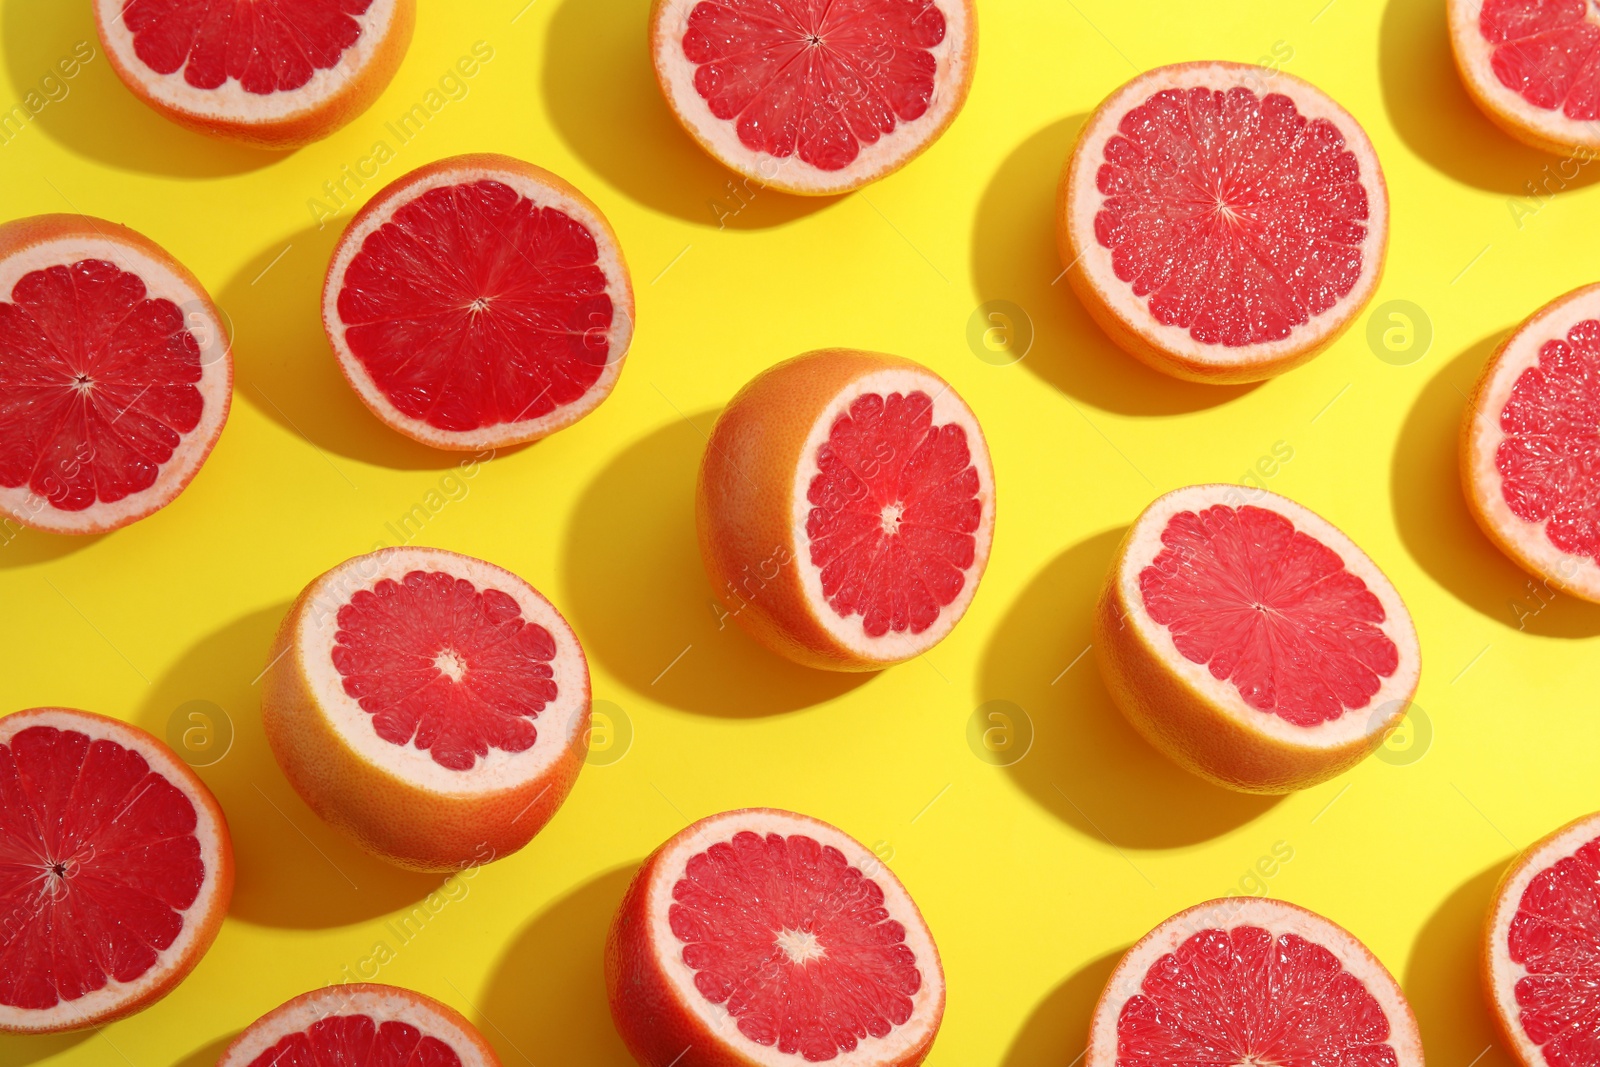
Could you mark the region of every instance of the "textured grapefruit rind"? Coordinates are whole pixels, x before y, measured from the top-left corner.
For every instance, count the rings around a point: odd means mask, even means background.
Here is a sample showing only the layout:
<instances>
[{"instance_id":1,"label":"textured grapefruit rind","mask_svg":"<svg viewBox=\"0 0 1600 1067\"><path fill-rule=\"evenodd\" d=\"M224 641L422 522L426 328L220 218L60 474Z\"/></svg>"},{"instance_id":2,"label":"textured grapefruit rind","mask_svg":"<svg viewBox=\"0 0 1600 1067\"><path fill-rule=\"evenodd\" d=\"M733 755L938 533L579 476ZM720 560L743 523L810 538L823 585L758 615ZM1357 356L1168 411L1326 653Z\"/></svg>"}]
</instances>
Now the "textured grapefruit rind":
<instances>
[{"instance_id":1,"label":"textured grapefruit rind","mask_svg":"<svg viewBox=\"0 0 1600 1067\"><path fill-rule=\"evenodd\" d=\"M1565 338L1571 326L1586 319L1600 319L1600 284L1592 284L1571 291L1545 305L1523 322L1498 346L1481 373L1464 413L1460 439L1460 467L1463 490L1471 513L1490 540L1517 565L1552 588L1593 603L1600 603L1600 567L1594 559L1562 552L1546 536L1544 523L1529 522L1513 513L1505 500L1495 454L1505 437L1499 418L1522 371L1536 364L1544 342Z\"/></svg>"},{"instance_id":2,"label":"textured grapefruit rind","mask_svg":"<svg viewBox=\"0 0 1600 1067\"><path fill-rule=\"evenodd\" d=\"M105 716L70 708L44 707L20 711L0 718L0 744L8 744L15 735L29 727L42 726L83 733L94 739L106 739L138 753L191 800L197 819L195 835L201 841L206 870L196 901L184 915L183 927L176 942L161 953L157 963L135 982L123 984L111 978L105 987L72 1001L61 1001L53 1009L35 1010L0 1005L0 1033L53 1033L95 1028L143 1010L168 994L192 972L213 942L227 914L234 885L235 868L229 828L223 810L202 780L159 739L139 728Z\"/></svg>"},{"instance_id":3,"label":"textured grapefruit rind","mask_svg":"<svg viewBox=\"0 0 1600 1067\"><path fill-rule=\"evenodd\" d=\"M255 1021L228 1045L216 1067L247 1067L285 1036L303 1031L322 1018L362 1013L379 1025L392 1021L404 1023L451 1046L460 1058L463 1067L500 1067L500 1060L478 1030L459 1013L447 1005L409 989L374 983L350 983L313 990L290 1000Z\"/></svg>"},{"instance_id":4,"label":"textured grapefruit rind","mask_svg":"<svg viewBox=\"0 0 1600 1067\"><path fill-rule=\"evenodd\" d=\"M1241 792L1279 794L1303 789L1343 773L1377 749L1402 720L1416 689L1420 673L1420 652L1413 623L1397 591L1373 562L1342 532L1307 508L1276 494L1229 485L1202 485L1170 492L1151 504L1127 532L1112 563L1092 619L1093 645L1103 678L1116 706L1149 743L1187 770L1218 785ZM1261 506L1278 512L1340 556L1348 570L1360 577L1385 607L1385 631L1399 650L1400 665L1363 709L1348 710L1337 720L1314 727L1300 727L1246 705L1232 682L1213 678L1206 665L1190 662L1177 649L1167 629L1149 616L1137 592L1139 572L1156 557L1162 531L1173 514L1215 504Z\"/></svg>"},{"instance_id":5,"label":"textured grapefruit rind","mask_svg":"<svg viewBox=\"0 0 1600 1067\"><path fill-rule=\"evenodd\" d=\"M738 1031L736 1021L724 1008L705 999L694 986L693 972L681 961L681 944L672 936L666 916L674 887L691 856L746 829L759 833L803 834L843 852L851 864L869 874L883 888L888 913L907 928L906 942L913 946L924 982L914 997L913 1018L890 1034L894 1044L883 1048L888 1039L866 1039L854 1049L826 1062L835 1067L914 1067L927 1057L942 1021L945 1004L945 982L937 949L919 910L902 884L870 851L839 829L814 818L779 809L753 808L726 812L700 820L676 834L647 858L631 883L610 928L605 949L605 974L612 1019L633 1057L643 1067L787 1067L801 1058L751 1041Z\"/></svg>"},{"instance_id":6,"label":"textured grapefruit rind","mask_svg":"<svg viewBox=\"0 0 1600 1067\"><path fill-rule=\"evenodd\" d=\"M970 604L986 566L993 535L995 500L992 464L977 419L944 380L913 361L886 354L837 348L812 351L778 364L752 379L727 405L712 430L697 481L696 506L699 546L713 590L735 621L765 647L805 666L840 671L873 671L919 655L950 632ZM796 514L815 460L805 453L838 401L866 379L880 374L917 376L938 395L936 402L961 417L979 479L983 516L976 534L975 561L958 598L942 609L938 621L920 636L892 634L845 643L841 631L862 629L859 616L840 621L820 596L820 584L806 544L803 512Z\"/></svg>"},{"instance_id":7,"label":"textured grapefruit rind","mask_svg":"<svg viewBox=\"0 0 1600 1067\"><path fill-rule=\"evenodd\" d=\"M1357 120L1321 90L1294 75L1248 64L1215 61L1174 64L1143 73L1113 92L1087 119L1063 170L1058 189L1056 230L1060 257L1073 290L1096 323L1120 347L1156 370L1182 379L1206 383L1240 383L1268 379L1309 361L1333 344L1358 317L1375 292L1383 272L1388 240L1388 197L1382 169L1370 140ZM1139 297L1116 275L1110 249L1103 247L1095 237L1094 220L1102 200L1096 182L1106 142L1116 134L1123 115L1164 89L1202 87L1221 90L1244 85L1259 95L1277 91L1290 96L1303 116L1329 119L1344 136L1347 148L1357 156L1369 204L1361 274L1348 295L1282 340L1232 348L1195 341L1187 328L1160 324L1150 312L1147 297Z\"/></svg>"},{"instance_id":8,"label":"textured grapefruit rind","mask_svg":"<svg viewBox=\"0 0 1600 1067\"><path fill-rule=\"evenodd\" d=\"M322 315L324 330L342 374L373 414L389 427L424 444L444 450L479 451L530 443L575 423L596 408L610 394L620 376L633 335L635 307L630 277L617 236L600 209L573 185L541 167L507 156L491 153L474 153L447 158L419 167L384 187L354 216L332 253L323 288ZM395 211L431 188L483 179L501 181L538 205L558 208L586 227L595 239L613 306L613 322L610 333L611 356L599 378L580 399L536 418L459 432L444 430L397 410L345 342L337 303L344 275L368 234L385 224Z\"/></svg>"},{"instance_id":9,"label":"textured grapefruit rind","mask_svg":"<svg viewBox=\"0 0 1600 1067\"><path fill-rule=\"evenodd\" d=\"M1504 1047L1525 1067L1549 1067L1541 1048L1528 1038L1520 1023L1520 1010L1515 997L1515 983L1527 971L1509 958L1509 927L1517 911L1524 892L1534 877L1600 835L1600 812L1577 818L1531 845L1514 859L1500 880L1487 915L1481 954L1481 973L1485 995Z\"/></svg>"},{"instance_id":10,"label":"textured grapefruit rind","mask_svg":"<svg viewBox=\"0 0 1600 1067\"><path fill-rule=\"evenodd\" d=\"M904 167L934 143L958 115L970 90L977 54L977 20L974 0L939 0L938 6L946 19L946 34L934 52L937 63L934 96L926 113L911 122L897 122L895 130L872 145L861 145L861 152L852 163L838 171L824 171L800 160L797 155L782 158L746 148L739 140L733 123L716 117L694 87L695 66L684 56L681 44L688 17L701 0L654 0L650 14L650 49L657 80L667 105L684 130L714 159L758 185L794 195L828 196L850 192L876 181Z\"/></svg>"},{"instance_id":11,"label":"textured grapefruit rind","mask_svg":"<svg viewBox=\"0 0 1600 1067\"><path fill-rule=\"evenodd\" d=\"M322 819L353 837L363 848L397 866L420 871L454 871L491 862L521 849L547 824L570 792L584 763L590 719L590 679L581 645L558 611L525 580L492 564L437 549L388 548L341 563L308 585L291 607L276 636L263 680L262 718L269 745L293 788ZM543 605L536 620L555 638L558 656L576 664L569 676L558 676L559 701L573 706L563 737L552 706L534 722L538 739L528 753L508 754L493 750L469 772L448 772L433 766L427 753L379 740L362 751L341 728L339 715L353 717L359 706L341 692L320 700L318 679L332 671L331 646L309 633L358 590L419 567L432 567L457 576L493 576L495 587L515 597L524 608ZM531 761L536 756L549 764L531 775L518 769L519 756ZM307 647L315 644L327 665L308 663ZM543 755L552 745L560 748L552 758Z\"/></svg>"},{"instance_id":12,"label":"textured grapefruit rind","mask_svg":"<svg viewBox=\"0 0 1600 1067\"><path fill-rule=\"evenodd\" d=\"M294 149L323 139L359 116L378 98L397 72L413 36L416 0L377 0L363 19L362 40L344 52L335 68L316 71L308 86L290 93L315 96L308 103L286 107L277 98L288 94L250 95L232 78L215 90L196 89L184 83L182 69L166 76L151 69L134 53L133 38L121 19L127 0L94 0L98 37L115 72L132 93L148 106L171 121L202 134L272 150Z\"/></svg>"},{"instance_id":13,"label":"textured grapefruit rind","mask_svg":"<svg viewBox=\"0 0 1600 1067\"><path fill-rule=\"evenodd\" d=\"M1117 1024L1123 1006L1139 989L1152 964L1195 934L1208 929L1229 929L1245 926L1257 926L1276 936L1291 932L1332 951L1347 972L1358 978L1383 1008L1390 1025L1389 1042L1395 1051L1398 1067L1424 1067L1423 1048L1415 1016L1395 978L1362 942L1339 925L1303 907L1269 898L1227 897L1194 905L1160 924L1128 950L1112 973L1095 1007L1084 1067L1115 1067L1119 1062Z\"/></svg>"},{"instance_id":14,"label":"textured grapefruit rind","mask_svg":"<svg viewBox=\"0 0 1600 1067\"><path fill-rule=\"evenodd\" d=\"M47 214L0 223L0 275L10 277L14 257L38 256L39 262L26 264L25 271L114 254L117 267L139 275L153 294L171 299L185 311L185 322L197 315L212 339L201 346L202 378L198 385L206 402L200 423L183 439L150 487L110 504L98 502L78 512L60 511L34 496L28 486L0 487L0 516L19 524L55 533L98 534L117 529L149 516L173 501L192 481L218 441L230 411L233 376L231 345L220 313L198 278L156 243L126 226L85 215ZM0 300L11 298L10 286L0 285Z\"/></svg>"}]
</instances>

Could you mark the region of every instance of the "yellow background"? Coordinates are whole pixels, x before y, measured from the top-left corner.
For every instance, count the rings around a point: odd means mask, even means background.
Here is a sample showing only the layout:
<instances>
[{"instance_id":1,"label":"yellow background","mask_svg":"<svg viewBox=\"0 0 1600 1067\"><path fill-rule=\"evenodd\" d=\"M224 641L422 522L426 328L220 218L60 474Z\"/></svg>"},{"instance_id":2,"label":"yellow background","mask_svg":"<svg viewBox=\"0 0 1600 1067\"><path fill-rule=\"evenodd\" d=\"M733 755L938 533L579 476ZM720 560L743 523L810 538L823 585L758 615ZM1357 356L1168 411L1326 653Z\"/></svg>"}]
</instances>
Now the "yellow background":
<instances>
[{"instance_id":1,"label":"yellow background","mask_svg":"<svg viewBox=\"0 0 1600 1067\"><path fill-rule=\"evenodd\" d=\"M209 464L172 507L115 535L77 540L25 532L0 548L0 707L75 704L165 731L181 704L212 701L234 722L233 750L204 772L235 831L239 880L230 921L191 979L149 1011L89 1036L0 1040L0 1064L210 1065L230 1036L285 998L342 977L438 882L371 861L323 826L290 790L263 746L254 681L285 605L313 575L371 545L448 475L457 458L414 445L376 423L338 376L319 327L318 296L326 260L348 211L319 231L309 204L481 40L494 56L356 198L426 161L470 150L506 151L557 171L593 197L620 233L638 294L638 332L617 392L577 427L483 466L415 539L488 558L526 576L564 611L589 650L596 698L623 708L635 737L621 761L587 768L560 814L526 850L477 874L381 969L380 980L425 990L474 1018L509 1065L626 1064L605 1007L599 958L605 927L634 864L690 819L744 804L786 806L830 820L881 851L918 900L942 949L950 1000L931 1065L1066 1066L1081 1052L1092 1002L1119 952L1176 909L1244 886L1317 909L1362 936L1406 986L1435 1065L1466 1067L1492 1044L1474 972L1481 912L1512 851L1596 806L1596 610L1562 598L1518 624L1540 602L1471 524L1457 490L1453 447L1464 394L1499 336L1545 300L1595 278L1596 174L1513 144L1474 112L1450 65L1440 0L987 1L975 83L966 109L938 144L903 171L855 195L816 202L763 191L733 217L729 177L677 130L656 91L645 49L645 0L423 0L415 40L394 82L372 110L324 142L278 157L205 140L166 123L123 90L101 53L0 152L5 216L76 210L131 224L190 265L233 319L237 376L233 415ZM1368 345L1365 319L1315 363L1255 388L1207 388L1158 377L1108 345L1061 282L1051 227L1055 177L1086 111L1137 70L1186 59L1263 59L1323 86L1365 124L1385 165L1394 213L1387 274L1375 301L1410 300L1432 321L1432 348L1409 366L1382 362ZM1419 731L1340 779L1277 802L1225 794L1188 777L1142 744L1110 706L1087 647L1090 603L1120 532L1155 494L1196 481L1238 481L1281 442L1294 453L1265 483L1333 519L1380 561L1415 613L1426 662L1419 698L1433 736L1420 760ZM826 344L889 350L923 361L951 381L984 422L997 471L1000 519L989 569L967 619L926 659L863 678L810 672L778 660L717 620L693 544L691 485L708 426L739 385L779 359ZM92 29L89 0L2 0L3 105L19 100ZM974 708L994 698L1019 704L1037 735L1027 756L1008 769L978 760L965 733ZM979 360L966 337L975 308L997 298L1021 305L1037 334L1027 358L1006 367ZM1294 856L1257 885L1248 873L1281 842ZM1479 1067L1508 1062L1496 1045Z\"/></svg>"}]
</instances>

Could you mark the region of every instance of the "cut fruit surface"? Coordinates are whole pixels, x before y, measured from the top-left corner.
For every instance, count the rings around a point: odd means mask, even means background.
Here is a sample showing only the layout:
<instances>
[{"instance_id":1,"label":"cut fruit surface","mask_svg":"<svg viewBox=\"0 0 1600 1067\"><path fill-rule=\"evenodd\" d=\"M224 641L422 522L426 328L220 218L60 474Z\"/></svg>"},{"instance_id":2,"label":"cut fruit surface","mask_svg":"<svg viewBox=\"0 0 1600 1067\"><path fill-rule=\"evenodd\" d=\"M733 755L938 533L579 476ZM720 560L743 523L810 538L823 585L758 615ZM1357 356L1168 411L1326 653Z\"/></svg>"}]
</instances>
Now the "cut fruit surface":
<instances>
[{"instance_id":1,"label":"cut fruit surface","mask_svg":"<svg viewBox=\"0 0 1600 1067\"><path fill-rule=\"evenodd\" d=\"M1380 745L1405 714L1420 674L1416 632L1400 597L1376 565L1336 528L1307 509L1279 495L1230 485L1205 485L1174 491L1153 502L1130 529L1114 561L1094 619L1096 653L1115 704L1151 743L1186 768L1227 787L1254 792L1288 792L1345 771Z\"/></svg>"},{"instance_id":2,"label":"cut fruit surface","mask_svg":"<svg viewBox=\"0 0 1600 1067\"><path fill-rule=\"evenodd\" d=\"M1448 0L1450 30L1456 64L1469 93L1486 116L1513 136L1541 150L1567 154L1600 148L1600 65L1600 12L1587 0Z\"/></svg>"},{"instance_id":3,"label":"cut fruit surface","mask_svg":"<svg viewBox=\"0 0 1600 1067\"><path fill-rule=\"evenodd\" d=\"M415 0L255 0L245 5L232 0L94 0L98 34L115 71L134 94L166 118L199 132L266 148L293 148L319 140L354 119L379 96L396 72L409 44L415 21Z\"/></svg>"},{"instance_id":4,"label":"cut fruit surface","mask_svg":"<svg viewBox=\"0 0 1600 1067\"><path fill-rule=\"evenodd\" d=\"M757 376L729 403L713 430L700 472L696 503L701 551L714 589L733 619L769 648L805 665L841 670L871 670L910 658L932 647L952 629L970 603L988 558L994 523L994 481L985 440L974 416L950 386L924 367L894 356L831 348L793 358Z\"/></svg>"},{"instance_id":5,"label":"cut fruit surface","mask_svg":"<svg viewBox=\"0 0 1600 1067\"><path fill-rule=\"evenodd\" d=\"M63 708L37 708L0 717L0 915L0 1032L56 1032L94 1027L143 1009L167 994L190 973L212 943L228 909L233 883L233 858L227 824L214 798L197 776L162 743L142 730L99 715Z\"/></svg>"},{"instance_id":6,"label":"cut fruit surface","mask_svg":"<svg viewBox=\"0 0 1600 1067\"><path fill-rule=\"evenodd\" d=\"M393 547L350 560L317 579L303 592L281 626L264 679L263 720L274 753L297 791L317 813L390 862L421 870L449 870L502 857L524 846L552 816L572 787L585 754L590 706L588 666L576 637L556 609L525 581L492 564L438 549Z\"/></svg>"},{"instance_id":7,"label":"cut fruit surface","mask_svg":"<svg viewBox=\"0 0 1600 1067\"><path fill-rule=\"evenodd\" d=\"M686 129L715 159L760 184L791 193L825 195L857 189L905 165L938 137L959 112L971 83L976 43L976 15L971 0L841 0L823 5L803 0L656 0L651 13L651 46L657 77L669 106Z\"/></svg>"},{"instance_id":8,"label":"cut fruit surface","mask_svg":"<svg viewBox=\"0 0 1600 1067\"><path fill-rule=\"evenodd\" d=\"M843 1067L909 1067L924 1061L939 1026L945 1005L943 975L931 935L907 892L871 852L838 829L808 817L772 809L749 809L714 815L683 830L646 860L625 897L607 940L606 973L613 1017L630 1050L641 1064L678 1062L680 1067L828 1063Z\"/></svg>"},{"instance_id":9,"label":"cut fruit surface","mask_svg":"<svg viewBox=\"0 0 1600 1067\"><path fill-rule=\"evenodd\" d=\"M1600 1018L1600 816L1599 812L1574 821L1527 849L1508 869L1497 890L1487 921L1484 967L1487 995L1506 1046L1525 1067L1578 1067L1596 1062L1600 1041L1595 1021Z\"/></svg>"},{"instance_id":10,"label":"cut fruit surface","mask_svg":"<svg viewBox=\"0 0 1600 1067\"><path fill-rule=\"evenodd\" d=\"M255 1021L227 1047L216 1067L479 1067L499 1067L500 1061L479 1032L453 1008L409 989L379 984L349 983L315 990L294 998Z\"/></svg>"},{"instance_id":11,"label":"cut fruit surface","mask_svg":"<svg viewBox=\"0 0 1600 1067\"><path fill-rule=\"evenodd\" d=\"M1075 292L1111 339L1158 370L1195 381L1233 382L1262 380L1306 361L1331 344L1366 306L1381 276L1389 230L1386 188L1376 155L1361 126L1326 94L1296 77L1251 65L1217 62L1180 64L1145 72L1112 94L1086 122L1063 174L1056 226L1062 259Z\"/></svg>"},{"instance_id":12,"label":"cut fruit surface","mask_svg":"<svg viewBox=\"0 0 1600 1067\"><path fill-rule=\"evenodd\" d=\"M534 441L579 420L608 396L619 376L632 337L634 308L629 278L616 237L596 206L558 176L510 157L484 154L454 157L419 168L386 187L354 217L330 261L323 297L323 324L342 371L367 406L390 427L434 448L480 450Z\"/></svg>"},{"instance_id":13,"label":"cut fruit surface","mask_svg":"<svg viewBox=\"0 0 1600 1067\"><path fill-rule=\"evenodd\" d=\"M1503 341L1485 367L1465 413L1461 441L1462 480L1469 508L1488 536L1515 562L1551 587L1592 602L1600 602L1600 285L1589 285L1562 296L1538 311Z\"/></svg>"},{"instance_id":14,"label":"cut fruit surface","mask_svg":"<svg viewBox=\"0 0 1600 1067\"><path fill-rule=\"evenodd\" d=\"M1423 1067L1423 1050L1415 1018L1394 978L1363 944L1342 928L1305 908L1265 898L1232 897L1197 905L1165 921L1130 949L1114 970L1093 1014L1085 1067L1125 1067L1132 1064L1216 1063L1221 1064L1360 1064L1375 1067Z\"/></svg>"},{"instance_id":15,"label":"cut fruit surface","mask_svg":"<svg viewBox=\"0 0 1600 1067\"><path fill-rule=\"evenodd\" d=\"M154 243L126 227L84 215L46 215L0 224L0 521L62 533L101 533L144 518L172 501L191 481L219 438L231 403L232 359L221 316L196 278Z\"/></svg>"}]
</instances>

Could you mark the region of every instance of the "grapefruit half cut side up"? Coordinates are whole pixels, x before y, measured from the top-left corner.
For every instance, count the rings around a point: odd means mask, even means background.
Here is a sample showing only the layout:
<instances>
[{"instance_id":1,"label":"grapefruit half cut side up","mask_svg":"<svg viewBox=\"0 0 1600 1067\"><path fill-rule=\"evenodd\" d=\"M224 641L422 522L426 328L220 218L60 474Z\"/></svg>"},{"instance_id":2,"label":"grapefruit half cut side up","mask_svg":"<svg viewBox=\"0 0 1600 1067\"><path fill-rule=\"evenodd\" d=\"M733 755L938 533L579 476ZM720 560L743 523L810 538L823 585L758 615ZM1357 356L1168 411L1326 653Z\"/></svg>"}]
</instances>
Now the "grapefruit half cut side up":
<instances>
[{"instance_id":1,"label":"grapefruit half cut side up","mask_svg":"<svg viewBox=\"0 0 1600 1067\"><path fill-rule=\"evenodd\" d=\"M315 990L294 998L255 1021L227 1047L216 1067L388 1067L500 1067L500 1062L481 1034L456 1010L418 992L383 984L347 983Z\"/></svg>"},{"instance_id":2,"label":"grapefruit half cut side up","mask_svg":"<svg viewBox=\"0 0 1600 1067\"><path fill-rule=\"evenodd\" d=\"M1204 61L1158 68L1137 76L1106 99L1084 124L1061 179L1057 221L1058 244L1068 279L1084 306L1115 343L1159 371L1198 382L1245 382L1266 379L1305 362L1330 345L1364 309L1381 277L1388 237L1388 201L1382 171L1371 143L1357 121L1322 91L1294 76L1251 65Z\"/></svg>"},{"instance_id":3,"label":"grapefruit half cut side up","mask_svg":"<svg viewBox=\"0 0 1600 1067\"><path fill-rule=\"evenodd\" d=\"M557 610L529 584L503 568L442 549L388 548L344 562L306 586L280 627L263 680L263 722L272 750L294 788L316 813L389 862L417 870L454 870L498 859L521 848L546 824L569 793L583 762L591 713L587 661L575 635Z\"/></svg>"},{"instance_id":4,"label":"grapefruit half cut side up","mask_svg":"<svg viewBox=\"0 0 1600 1067\"><path fill-rule=\"evenodd\" d=\"M843 349L810 352L767 370L747 384L724 409L711 434L697 483L697 518L701 551L712 586L731 618L765 646L803 665L836 670L874 670L920 655L948 634L969 606L989 556L995 513L994 480L986 443L975 416L947 383L917 363L894 356Z\"/></svg>"},{"instance_id":5,"label":"grapefruit half cut side up","mask_svg":"<svg viewBox=\"0 0 1600 1067\"><path fill-rule=\"evenodd\" d=\"M1490 120L1514 137L1535 148L1559 154L1580 154L1600 150L1600 12L1587 0L1447 0L1450 31L1456 65L1470 96Z\"/></svg>"},{"instance_id":6,"label":"grapefruit half cut side up","mask_svg":"<svg viewBox=\"0 0 1600 1067\"><path fill-rule=\"evenodd\" d=\"M531 442L574 423L601 403L616 384L632 337L635 306L629 277L616 236L598 208L573 187L548 171L506 156L479 153L446 159L418 168L385 187L351 220L330 261L323 296L323 325L342 371L365 404L388 426L434 448L477 451Z\"/></svg>"},{"instance_id":7,"label":"grapefruit half cut side up","mask_svg":"<svg viewBox=\"0 0 1600 1067\"><path fill-rule=\"evenodd\" d=\"M836 0L825 5L802 0L655 0L651 14L651 50L658 81L670 109L692 137L714 158L758 185L796 194L827 195L858 189L900 168L934 142L960 111L971 83L976 47L976 13L972 0Z\"/></svg>"},{"instance_id":8,"label":"grapefruit half cut side up","mask_svg":"<svg viewBox=\"0 0 1600 1067\"><path fill-rule=\"evenodd\" d=\"M1324 781L1348 769L1378 747L1404 717L1419 680L1420 659L1415 627L1399 595L1377 566L1343 533L1308 509L1280 495L1231 485L1200 485L1166 494L1151 504L1127 532L1109 573L1093 618L1094 649L1114 703L1149 742L1186 769L1227 788L1256 793L1285 793Z\"/></svg>"},{"instance_id":9,"label":"grapefruit half cut side up","mask_svg":"<svg viewBox=\"0 0 1600 1067\"><path fill-rule=\"evenodd\" d=\"M1551 587L1591 602L1600 602L1600 398L1600 285L1590 285L1562 296L1535 313L1501 344L1483 371L1464 418L1461 442L1461 477L1469 508L1490 539L1515 562Z\"/></svg>"},{"instance_id":10,"label":"grapefruit half cut side up","mask_svg":"<svg viewBox=\"0 0 1600 1067\"><path fill-rule=\"evenodd\" d=\"M674 1064L678 1067L783 1067L804 1062L850 1067L910 1067L925 1060L941 1023L945 1000L944 977L932 936L908 893L873 853L840 830L810 817L774 809L744 809L707 817L682 831L647 858L625 896L607 939L605 969L612 1016L628 1048L640 1065Z\"/></svg>"},{"instance_id":11,"label":"grapefruit half cut side up","mask_svg":"<svg viewBox=\"0 0 1600 1067\"><path fill-rule=\"evenodd\" d=\"M1424 1067L1422 1044L1414 1015L1394 978L1361 942L1333 922L1298 906L1265 898L1231 897L1196 905L1162 923L1131 948L1114 970L1093 1013L1085 1067L1114 1067L1133 1063L1302 1064L1361 1064L1373 1067Z\"/></svg>"},{"instance_id":12,"label":"grapefruit half cut side up","mask_svg":"<svg viewBox=\"0 0 1600 1067\"><path fill-rule=\"evenodd\" d=\"M1484 961L1487 996L1506 1047L1524 1067L1578 1067L1596 1062L1596 1019L1600 1017L1600 817L1600 812L1578 819L1533 845L1515 860L1502 879L1488 915Z\"/></svg>"},{"instance_id":13,"label":"grapefruit half cut side up","mask_svg":"<svg viewBox=\"0 0 1600 1067\"><path fill-rule=\"evenodd\" d=\"M213 941L226 915L234 884L233 856L226 819L207 787L169 748L143 730L99 715L63 708L37 708L0 717L0 1033L60 1032L96 1027L144 1009L171 991L192 971Z\"/></svg>"},{"instance_id":14,"label":"grapefruit half cut side up","mask_svg":"<svg viewBox=\"0 0 1600 1067\"><path fill-rule=\"evenodd\" d=\"M232 360L221 316L197 278L158 246L127 227L82 215L46 215L0 224L0 521L14 533L17 523L59 533L100 534L146 517L172 501L192 480L219 438L231 404Z\"/></svg>"},{"instance_id":15,"label":"grapefruit half cut side up","mask_svg":"<svg viewBox=\"0 0 1600 1067\"><path fill-rule=\"evenodd\" d=\"M205 134L270 149L294 148L319 140L353 120L375 101L395 74L411 41L415 19L415 0L253 0L245 5L232 0L94 0L97 32L115 72L140 100L173 122Z\"/></svg>"}]
</instances>

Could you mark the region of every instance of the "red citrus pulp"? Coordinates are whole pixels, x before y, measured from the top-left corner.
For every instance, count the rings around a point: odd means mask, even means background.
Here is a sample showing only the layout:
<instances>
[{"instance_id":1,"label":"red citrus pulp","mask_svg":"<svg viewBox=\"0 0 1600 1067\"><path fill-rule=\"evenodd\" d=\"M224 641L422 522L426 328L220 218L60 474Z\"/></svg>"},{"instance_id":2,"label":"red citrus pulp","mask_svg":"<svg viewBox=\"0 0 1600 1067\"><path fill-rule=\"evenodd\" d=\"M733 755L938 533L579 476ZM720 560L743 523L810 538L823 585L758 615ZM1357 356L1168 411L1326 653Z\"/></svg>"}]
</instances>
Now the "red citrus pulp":
<instances>
[{"instance_id":1,"label":"red citrus pulp","mask_svg":"<svg viewBox=\"0 0 1600 1067\"><path fill-rule=\"evenodd\" d=\"M1600 148L1600 65L1600 14L1588 0L1448 0L1450 29L1456 64L1470 95L1490 119L1513 136L1534 147L1567 155Z\"/></svg>"}]
</instances>

